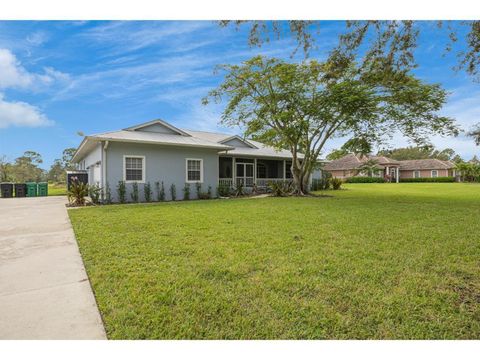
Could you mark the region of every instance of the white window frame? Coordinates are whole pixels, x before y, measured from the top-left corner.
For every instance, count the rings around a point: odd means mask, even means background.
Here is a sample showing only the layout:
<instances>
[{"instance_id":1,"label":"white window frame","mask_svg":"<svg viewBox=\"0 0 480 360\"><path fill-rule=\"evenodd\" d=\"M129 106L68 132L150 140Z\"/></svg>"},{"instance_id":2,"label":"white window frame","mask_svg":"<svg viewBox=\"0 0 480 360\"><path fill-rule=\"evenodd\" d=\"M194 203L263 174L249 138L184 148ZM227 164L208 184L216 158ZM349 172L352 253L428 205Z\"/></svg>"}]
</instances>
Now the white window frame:
<instances>
[{"instance_id":1,"label":"white window frame","mask_svg":"<svg viewBox=\"0 0 480 360\"><path fill-rule=\"evenodd\" d=\"M185 161L185 182L188 183L203 183L204 177L203 159L201 158L186 158ZM200 180L189 180L188 177L188 162L190 161L200 161Z\"/></svg>"},{"instance_id":2,"label":"white window frame","mask_svg":"<svg viewBox=\"0 0 480 360\"><path fill-rule=\"evenodd\" d=\"M123 158L123 181L126 183L145 183L146 175L146 165L145 156L141 155L124 155ZM141 158L142 160L142 180L127 180L126 177L126 158Z\"/></svg>"},{"instance_id":3,"label":"white window frame","mask_svg":"<svg viewBox=\"0 0 480 360\"><path fill-rule=\"evenodd\" d=\"M438 176L438 170L431 170L431 177L433 178L437 178ZM433 174L435 171L436 175L434 176Z\"/></svg>"},{"instance_id":4,"label":"white window frame","mask_svg":"<svg viewBox=\"0 0 480 360\"><path fill-rule=\"evenodd\" d=\"M421 178L421 171L419 170L414 170L413 173L413 178ZM417 171L419 176L417 177L416 175Z\"/></svg>"}]
</instances>

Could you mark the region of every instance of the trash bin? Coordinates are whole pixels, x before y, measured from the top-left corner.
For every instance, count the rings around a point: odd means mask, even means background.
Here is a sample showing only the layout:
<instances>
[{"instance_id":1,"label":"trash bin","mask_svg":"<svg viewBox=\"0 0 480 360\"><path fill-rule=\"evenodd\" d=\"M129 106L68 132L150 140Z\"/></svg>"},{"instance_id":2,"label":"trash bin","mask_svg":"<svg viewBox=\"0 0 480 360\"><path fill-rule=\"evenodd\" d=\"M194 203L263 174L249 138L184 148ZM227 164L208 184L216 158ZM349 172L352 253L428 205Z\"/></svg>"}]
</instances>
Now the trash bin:
<instances>
[{"instance_id":1,"label":"trash bin","mask_svg":"<svg viewBox=\"0 0 480 360\"><path fill-rule=\"evenodd\" d=\"M28 182L26 183L27 191L26 196L29 197L36 197L37 195L37 183L33 182Z\"/></svg>"},{"instance_id":2,"label":"trash bin","mask_svg":"<svg viewBox=\"0 0 480 360\"><path fill-rule=\"evenodd\" d=\"M17 183L14 185L15 191L15 197L24 197L26 196L27 188L25 183Z\"/></svg>"},{"instance_id":3,"label":"trash bin","mask_svg":"<svg viewBox=\"0 0 480 360\"><path fill-rule=\"evenodd\" d=\"M13 183L1 183L0 186L0 192L2 197L5 198L9 198L13 197Z\"/></svg>"},{"instance_id":4,"label":"trash bin","mask_svg":"<svg viewBox=\"0 0 480 360\"><path fill-rule=\"evenodd\" d=\"M42 182L38 183L38 196L48 196L48 183L46 182Z\"/></svg>"}]
</instances>

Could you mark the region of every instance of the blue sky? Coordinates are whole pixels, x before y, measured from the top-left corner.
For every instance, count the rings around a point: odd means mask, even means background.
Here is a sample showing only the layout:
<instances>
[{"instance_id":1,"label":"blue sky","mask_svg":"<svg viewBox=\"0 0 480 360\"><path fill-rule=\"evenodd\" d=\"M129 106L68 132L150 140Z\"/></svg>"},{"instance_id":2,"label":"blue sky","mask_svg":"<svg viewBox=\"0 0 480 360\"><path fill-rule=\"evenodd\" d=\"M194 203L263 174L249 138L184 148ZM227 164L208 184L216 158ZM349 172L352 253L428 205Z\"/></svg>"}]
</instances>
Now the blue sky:
<instances>
[{"instance_id":1,"label":"blue sky","mask_svg":"<svg viewBox=\"0 0 480 360\"><path fill-rule=\"evenodd\" d=\"M260 53L266 55L289 59L296 43L289 39L276 40L260 48L248 48L245 30L237 32L232 28L220 28L212 21L98 22L66 22L0 21L0 156L5 155L10 161L27 150L37 151L44 157L44 168L49 167L53 160L60 157L64 148L77 146L81 140L78 131L88 134L119 129L159 117L182 128L238 133L239 129L224 129L219 124L221 105L201 106L201 98L223 78L213 73L214 66L221 63L238 63ZM480 86L463 72L456 73L450 69L457 63L453 54L442 56L446 39L445 32L439 32L433 23L425 22L416 54L419 64L416 74L426 81L441 83L451 94L443 113L455 118L463 128L468 129L475 123L480 122ZM337 35L344 25L340 22L323 22L320 26L316 50L310 55L321 60L336 41ZM456 138L432 138L433 142L438 148L451 147L467 159L480 152L472 140L462 135ZM391 146L404 146L409 143L399 134L393 134ZM336 139L327 144L326 152L342 145L342 139ZM458 43L457 49L462 49L463 43Z\"/></svg>"}]
</instances>

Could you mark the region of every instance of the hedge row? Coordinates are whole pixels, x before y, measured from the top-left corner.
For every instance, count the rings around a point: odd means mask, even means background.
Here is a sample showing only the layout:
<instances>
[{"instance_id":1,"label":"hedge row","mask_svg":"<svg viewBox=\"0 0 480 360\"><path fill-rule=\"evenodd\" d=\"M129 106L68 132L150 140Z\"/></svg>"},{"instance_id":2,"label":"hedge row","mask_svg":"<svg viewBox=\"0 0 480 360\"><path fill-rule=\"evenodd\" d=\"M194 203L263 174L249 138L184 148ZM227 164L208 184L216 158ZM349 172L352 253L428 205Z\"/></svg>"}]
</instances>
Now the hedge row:
<instances>
[{"instance_id":1,"label":"hedge row","mask_svg":"<svg viewBox=\"0 0 480 360\"><path fill-rule=\"evenodd\" d=\"M385 182L384 178L378 177L351 177L345 180L348 183L383 183Z\"/></svg>"},{"instance_id":2,"label":"hedge row","mask_svg":"<svg viewBox=\"0 0 480 360\"><path fill-rule=\"evenodd\" d=\"M434 178L426 177L428 178L422 177L424 178L406 178L400 179L400 182L405 182L409 183L416 182L423 182L442 183L455 182L455 178L453 177L438 177Z\"/></svg>"}]
</instances>

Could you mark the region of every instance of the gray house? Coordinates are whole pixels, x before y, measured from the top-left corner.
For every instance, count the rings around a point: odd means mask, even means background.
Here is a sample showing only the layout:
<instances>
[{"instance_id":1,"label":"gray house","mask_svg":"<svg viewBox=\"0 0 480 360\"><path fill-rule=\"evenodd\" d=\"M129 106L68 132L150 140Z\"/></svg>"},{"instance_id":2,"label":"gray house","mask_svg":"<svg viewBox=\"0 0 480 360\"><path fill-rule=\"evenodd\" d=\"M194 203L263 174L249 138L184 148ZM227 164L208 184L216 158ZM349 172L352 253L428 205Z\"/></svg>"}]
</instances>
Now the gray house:
<instances>
[{"instance_id":1,"label":"gray house","mask_svg":"<svg viewBox=\"0 0 480 360\"><path fill-rule=\"evenodd\" d=\"M122 130L85 136L73 158L79 170L86 170L89 175L89 183L104 187L109 184L113 199L117 200L116 188L119 181L126 181L127 192L131 192L131 184L135 182L139 184L140 197L143 198L143 183L150 182L152 186L157 181L163 181L167 199L171 198L168 189L175 183L178 199L182 198L182 189L186 183L192 184L192 199L197 195L194 189L195 183L200 183L204 192L210 185L213 191L221 184L230 186L241 183L247 188L252 188L254 184L259 188L265 188L270 181L282 181L291 179L291 152L283 150L278 151L259 142L244 139L235 135L198 131L182 130L162 120L155 120L130 127ZM321 177L318 169L313 176Z\"/></svg>"}]
</instances>

